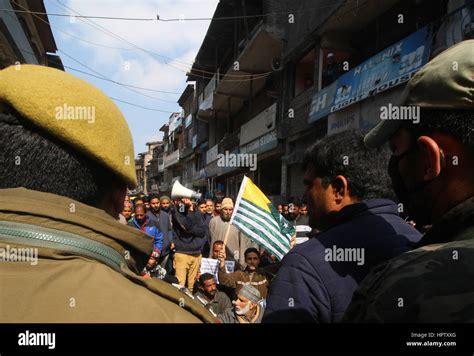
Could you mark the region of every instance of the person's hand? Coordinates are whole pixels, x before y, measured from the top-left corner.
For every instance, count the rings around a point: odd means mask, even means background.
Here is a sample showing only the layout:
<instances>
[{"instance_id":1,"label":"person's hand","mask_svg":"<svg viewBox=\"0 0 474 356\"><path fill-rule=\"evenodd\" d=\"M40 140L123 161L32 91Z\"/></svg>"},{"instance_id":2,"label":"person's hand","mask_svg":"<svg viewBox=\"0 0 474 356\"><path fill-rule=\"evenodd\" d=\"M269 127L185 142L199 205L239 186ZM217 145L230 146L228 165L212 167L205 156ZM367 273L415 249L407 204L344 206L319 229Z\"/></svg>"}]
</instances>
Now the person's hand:
<instances>
[{"instance_id":1,"label":"person's hand","mask_svg":"<svg viewBox=\"0 0 474 356\"><path fill-rule=\"evenodd\" d=\"M220 263L220 267L222 268L226 267L225 266L226 253L224 248L222 248L218 255L218 258Z\"/></svg>"},{"instance_id":2,"label":"person's hand","mask_svg":"<svg viewBox=\"0 0 474 356\"><path fill-rule=\"evenodd\" d=\"M175 248L175 247L174 243L171 243L170 248L170 250L174 250Z\"/></svg>"},{"instance_id":3,"label":"person's hand","mask_svg":"<svg viewBox=\"0 0 474 356\"><path fill-rule=\"evenodd\" d=\"M296 245L296 234L292 236L290 240L290 249L293 249Z\"/></svg>"}]
</instances>

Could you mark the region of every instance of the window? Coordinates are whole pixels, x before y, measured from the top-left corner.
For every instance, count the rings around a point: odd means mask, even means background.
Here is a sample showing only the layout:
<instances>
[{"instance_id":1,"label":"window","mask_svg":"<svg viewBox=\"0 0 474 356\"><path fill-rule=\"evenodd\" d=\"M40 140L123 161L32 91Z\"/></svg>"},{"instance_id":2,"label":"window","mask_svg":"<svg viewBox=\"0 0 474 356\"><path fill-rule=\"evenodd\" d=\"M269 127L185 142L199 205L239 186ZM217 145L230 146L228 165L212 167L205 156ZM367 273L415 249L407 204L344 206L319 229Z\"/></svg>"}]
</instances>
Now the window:
<instances>
[{"instance_id":1,"label":"window","mask_svg":"<svg viewBox=\"0 0 474 356\"><path fill-rule=\"evenodd\" d=\"M322 49L321 80L321 89L331 84L335 81L342 75L345 73L343 64L344 60L349 62L350 57L350 53L336 50L328 49Z\"/></svg>"},{"instance_id":2,"label":"window","mask_svg":"<svg viewBox=\"0 0 474 356\"><path fill-rule=\"evenodd\" d=\"M316 50L312 49L302 58L298 61L295 67L295 96L297 96L304 92L313 86L314 80L314 71L316 56Z\"/></svg>"}]
</instances>

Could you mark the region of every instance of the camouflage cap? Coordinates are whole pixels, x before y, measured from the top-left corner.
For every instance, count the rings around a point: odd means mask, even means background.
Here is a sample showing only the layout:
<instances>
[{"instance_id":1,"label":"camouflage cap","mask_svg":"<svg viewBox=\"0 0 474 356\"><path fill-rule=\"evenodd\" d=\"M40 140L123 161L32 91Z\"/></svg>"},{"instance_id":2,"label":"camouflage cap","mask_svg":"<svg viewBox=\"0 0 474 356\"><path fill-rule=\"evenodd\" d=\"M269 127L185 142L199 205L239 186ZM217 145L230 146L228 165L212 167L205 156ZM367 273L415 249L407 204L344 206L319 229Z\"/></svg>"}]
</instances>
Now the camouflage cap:
<instances>
[{"instance_id":1,"label":"camouflage cap","mask_svg":"<svg viewBox=\"0 0 474 356\"><path fill-rule=\"evenodd\" d=\"M423 108L446 109L474 109L474 40L467 40L459 43L442 52L428 63L409 81L400 98L399 105L410 106L417 106ZM403 121L399 120L383 120L366 135L364 141L368 147L376 147L389 140L392 135L399 129Z\"/></svg>"}]
</instances>

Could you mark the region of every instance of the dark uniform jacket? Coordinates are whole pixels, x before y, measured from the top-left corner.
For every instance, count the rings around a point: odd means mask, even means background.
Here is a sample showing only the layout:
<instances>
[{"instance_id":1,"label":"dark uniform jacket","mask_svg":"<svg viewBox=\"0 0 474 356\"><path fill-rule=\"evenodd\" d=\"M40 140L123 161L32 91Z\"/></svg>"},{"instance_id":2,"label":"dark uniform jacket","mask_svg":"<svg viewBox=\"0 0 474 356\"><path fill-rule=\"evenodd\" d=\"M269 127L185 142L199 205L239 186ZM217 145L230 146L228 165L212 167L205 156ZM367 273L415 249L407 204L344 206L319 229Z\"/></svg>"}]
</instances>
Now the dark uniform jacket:
<instances>
[{"instance_id":1,"label":"dark uniform jacket","mask_svg":"<svg viewBox=\"0 0 474 356\"><path fill-rule=\"evenodd\" d=\"M152 251L153 240L139 230L123 225L103 211L65 197L21 188L9 189L0 189L0 249L11 252L3 255L0 264L0 322L6 323L93 322L113 323L132 322L161 323L190 323L216 321L204 307L179 291L174 286L157 279L145 279L139 275ZM24 254L22 261L13 260L12 248L29 250L37 248L38 256L37 263L27 261Z\"/></svg>"}]
</instances>

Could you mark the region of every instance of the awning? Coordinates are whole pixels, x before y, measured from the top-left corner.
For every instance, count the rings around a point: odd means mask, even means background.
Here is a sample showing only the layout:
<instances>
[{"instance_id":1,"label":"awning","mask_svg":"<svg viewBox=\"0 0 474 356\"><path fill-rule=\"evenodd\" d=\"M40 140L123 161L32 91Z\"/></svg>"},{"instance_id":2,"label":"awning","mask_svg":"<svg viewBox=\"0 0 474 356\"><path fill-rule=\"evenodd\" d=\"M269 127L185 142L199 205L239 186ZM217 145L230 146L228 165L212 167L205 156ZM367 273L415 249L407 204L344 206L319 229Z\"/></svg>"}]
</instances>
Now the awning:
<instances>
[{"instance_id":1,"label":"awning","mask_svg":"<svg viewBox=\"0 0 474 356\"><path fill-rule=\"evenodd\" d=\"M350 41L352 34L364 28L375 18L379 16L394 6L399 0L385 0L383 1L373 0L362 2L347 2L336 10L317 31L317 35L321 36L321 40L320 47L343 50L351 50Z\"/></svg>"},{"instance_id":2,"label":"awning","mask_svg":"<svg viewBox=\"0 0 474 356\"><path fill-rule=\"evenodd\" d=\"M233 64L217 85L213 95L212 109L206 110L199 110L198 115L203 118L216 117L228 117L229 115L234 115L240 111L245 100L256 95L264 87L266 78L262 73L268 73L272 72L271 65L272 59L281 55L281 41L268 32L265 25L261 25L249 41L236 61L239 65L239 70L234 70Z\"/></svg>"}]
</instances>

